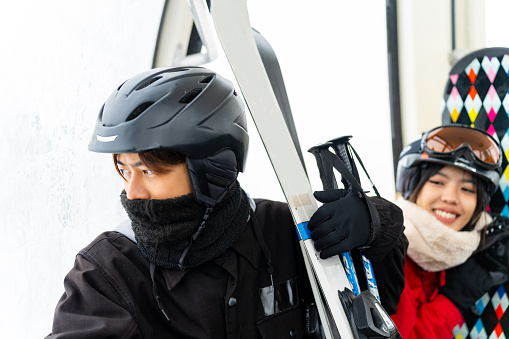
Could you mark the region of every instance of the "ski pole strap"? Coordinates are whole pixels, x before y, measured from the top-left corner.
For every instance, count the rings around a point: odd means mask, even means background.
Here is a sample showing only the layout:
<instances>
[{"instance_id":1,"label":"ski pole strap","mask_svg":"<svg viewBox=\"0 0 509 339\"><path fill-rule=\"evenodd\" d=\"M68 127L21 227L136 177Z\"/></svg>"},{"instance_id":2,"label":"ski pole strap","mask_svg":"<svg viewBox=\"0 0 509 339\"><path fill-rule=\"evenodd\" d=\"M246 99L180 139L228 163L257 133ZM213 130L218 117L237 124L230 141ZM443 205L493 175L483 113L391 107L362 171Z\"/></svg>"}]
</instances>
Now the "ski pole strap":
<instances>
[{"instance_id":1,"label":"ski pole strap","mask_svg":"<svg viewBox=\"0 0 509 339\"><path fill-rule=\"evenodd\" d=\"M344 136L329 141L338 156L346 165L348 169L359 183L360 185L360 180L358 172L353 159L350 153L353 153L361 166L373 189L376 195L380 198L380 195L377 189L369 175L360 157L353 147L349 142L351 136Z\"/></svg>"},{"instance_id":2,"label":"ski pole strap","mask_svg":"<svg viewBox=\"0 0 509 339\"><path fill-rule=\"evenodd\" d=\"M355 156L362 168L367 178L370 182L371 185L374 190L375 194L379 197L380 197L380 195L377 189L369 175L361 159L358 154L355 150L351 145L352 144L348 143L348 148L353 152Z\"/></svg>"}]
</instances>

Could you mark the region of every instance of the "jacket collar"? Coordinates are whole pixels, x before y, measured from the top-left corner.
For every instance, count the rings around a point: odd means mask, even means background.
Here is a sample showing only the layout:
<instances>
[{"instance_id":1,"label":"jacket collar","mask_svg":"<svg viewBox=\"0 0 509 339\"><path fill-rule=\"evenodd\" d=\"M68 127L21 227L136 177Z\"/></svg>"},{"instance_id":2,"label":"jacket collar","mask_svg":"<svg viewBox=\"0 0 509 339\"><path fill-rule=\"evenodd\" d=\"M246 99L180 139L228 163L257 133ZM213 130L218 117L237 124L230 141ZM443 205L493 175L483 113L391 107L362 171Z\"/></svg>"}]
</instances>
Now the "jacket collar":
<instances>
[{"instance_id":1,"label":"jacket collar","mask_svg":"<svg viewBox=\"0 0 509 339\"><path fill-rule=\"evenodd\" d=\"M254 234L252 221L248 221L248 223L239 237L227 251L226 253L213 260L213 262L226 270L236 278L237 274L237 261L235 255L228 254L231 249L247 260L254 269L258 269L261 253L261 248ZM182 271L161 268L161 270L165 279L168 290L172 290L184 277L189 272L189 268Z\"/></svg>"}]
</instances>

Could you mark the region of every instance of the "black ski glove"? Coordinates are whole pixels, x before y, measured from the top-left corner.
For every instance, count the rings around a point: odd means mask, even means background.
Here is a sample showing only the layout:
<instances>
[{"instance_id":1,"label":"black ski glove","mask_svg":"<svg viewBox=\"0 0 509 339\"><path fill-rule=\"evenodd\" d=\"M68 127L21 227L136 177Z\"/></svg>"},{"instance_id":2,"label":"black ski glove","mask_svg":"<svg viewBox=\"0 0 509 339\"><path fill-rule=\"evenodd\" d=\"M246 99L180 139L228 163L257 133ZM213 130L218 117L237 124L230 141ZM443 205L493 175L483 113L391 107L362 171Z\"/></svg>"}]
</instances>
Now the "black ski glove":
<instances>
[{"instance_id":1,"label":"black ski glove","mask_svg":"<svg viewBox=\"0 0 509 339\"><path fill-rule=\"evenodd\" d=\"M345 195L345 191L341 189L334 189L336 190L318 191L314 192L315 199L325 204L318 208L311 218L308 224L308 228L311 232L311 238L314 242L315 249L320 252L320 257L323 259L367 245L371 237L371 224L369 211L366 203L361 200L358 196L351 192Z\"/></svg>"},{"instance_id":2,"label":"black ski glove","mask_svg":"<svg viewBox=\"0 0 509 339\"><path fill-rule=\"evenodd\" d=\"M467 310L486 292L497 283L493 279L487 270L484 269L477 261L474 257L470 257L466 262L458 266L451 268L446 271L446 284L440 289L441 293L451 300L461 313Z\"/></svg>"}]
</instances>

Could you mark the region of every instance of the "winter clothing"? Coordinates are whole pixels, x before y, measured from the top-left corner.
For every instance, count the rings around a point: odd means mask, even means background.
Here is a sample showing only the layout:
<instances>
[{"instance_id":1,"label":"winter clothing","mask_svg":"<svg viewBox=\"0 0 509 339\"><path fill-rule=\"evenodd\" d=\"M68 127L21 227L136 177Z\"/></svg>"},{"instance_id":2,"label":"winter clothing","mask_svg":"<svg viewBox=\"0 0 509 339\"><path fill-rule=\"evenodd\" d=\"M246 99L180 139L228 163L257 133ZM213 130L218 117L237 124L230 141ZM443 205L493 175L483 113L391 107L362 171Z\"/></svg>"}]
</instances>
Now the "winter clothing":
<instances>
[{"instance_id":1,"label":"winter clothing","mask_svg":"<svg viewBox=\"0 0 509 339\"><path fill-rule=\"evenodd\" d=\"M114 232L103 233L78 254L74 267L64 280L66 290L56 308L52 334L47 338L95 338L102 337L137 338L259 338L304 337L306 322L305 309L313 299L289 209L287 204L258 199L255 212L251 211L249 220L237 240L219 256L196 267L180 271L157 266L151 275L151 264L134 243L122 234ZM392 250L382 256L374 257L374 267L382 300L386 308L395 310L403 284L401 271L406 245L403 237L397 240ZM267 292L273 278L274 286L289 286L273 300ZM384 216L390 207L378 206ZM159 302L170 320L160 311ZM395 271L399 281L394 281Z\"/></svg>"},{"instance_id":2,"label":"winter clothing","mask_svg":"<svg viewBox=\"0 0 509 339\"><path fill-rule=\"evenodd\" d=\"M440 287L446 284L446 268L459 265L470 257L479 244L479 232L491 219L487 216L483 216L471 232L453 231L436 220L432 215L413 203L403 199L398 199L396 203L402 208L405 219L405 233L409 241L409 246L404 269L405 275L405 285L396 314L391 316L399 330L403 339L431 338L452 338L452 328L462 319L460 311L451 299L450 299L440 291ZM468 288L468 286L460 283L455 289Z\"/></svg>"},{"instance_id":3,"label":"winter clothing","mask_svg":"<svg viewBox=\"0 0 509 339\"><path fill-rule=\"evenodd\" d=\"M445 285L440 288L440 292L451 300L462 313L471 307L488 290L495 285L494 281L488 271L482 267L474 257L470 257L466 262L458 266L452 268L446 271L446 280Z\"/></svg>"},{"instance_id":4,"label":"winter clothing","mask_svg":"<svg viewBox=\"0 0 509 339\"><path fill-rule=\"evenodd\" d=\"M197 202L191 193L186 195L170 199L156 200L152 199L148 200L141 200L139 199L129 200L124 189L120 196L120 200L123 207L132 222L132 227L138 244L143 244L144 246L156 248L164 244L174 245L175 246L187 240L199 227L205 212L205 206Z\"/></svg>"},{"instance_id":5,"label":"winter clothing","mask_svg":"<svg viewBox=\"0 0 509 339\"><path fill-rule=\"evenodd\" d=\"M144 256L156 265L173 269L180 269L180 267L195 267L224 253L240 235L248 219L249 213L249 200L237 181L220 203L212 209L203 227L199 228L205 213L205 207L196 203L191 194L173 199L159 200L128 200L124 191L121 195L121 201L131 220L138 247ZM189 228L187 236L176 242L171 238L175 230ZM193 235L192 247L188 238ZM188 209L183 205L192 207ZM199 231L199 236L195 234Z\"/></svg>"},{"instance_id":6,"label":"winter clothing","mask_svg":"<svg viewBox=\"0 0 509 339\"><path fill-rule=\"evenodd\" d=\"M293 332L297 338L303 336L305 324L305 305L313 301L310 291L291 216L286 204L260 200L252 217L235 243L220 256L195 268L182 271L156 267L155 278L160 300L170 320L166 320L160 311L153 296L149 266L150 262L145 258L134 243L121 234L113 232L105 232L77 255L75 266L65 280L66 291L56 308L52 335L47 338L96 338L109 336L123 338L268 338L288 336ZM259 289L271 285L271 278L267 269L267 260L256 237L254 218L258 221L261 233L272 255L273 276L274 284L287 281L296 283L298 299L293 305L271 316L265 316L263 305L259 296Z\"/></svg>"},{"instance_id":7,"label":"winter clothing","mask_svg":"<svg viewBox=\"0 0 509 339\"><path fill-rule=\"evenodd\" d=\"M399 331L403 339L450 339L452 336L452 328L462 319L461 314L454 304L445 296L439 292L439 286L444 284L445 280L445 272L428 272L423 270L407 256L405 264L405 286L399 303L397 307L397 313L391 316Z\"/></svg>"}]
</instances>

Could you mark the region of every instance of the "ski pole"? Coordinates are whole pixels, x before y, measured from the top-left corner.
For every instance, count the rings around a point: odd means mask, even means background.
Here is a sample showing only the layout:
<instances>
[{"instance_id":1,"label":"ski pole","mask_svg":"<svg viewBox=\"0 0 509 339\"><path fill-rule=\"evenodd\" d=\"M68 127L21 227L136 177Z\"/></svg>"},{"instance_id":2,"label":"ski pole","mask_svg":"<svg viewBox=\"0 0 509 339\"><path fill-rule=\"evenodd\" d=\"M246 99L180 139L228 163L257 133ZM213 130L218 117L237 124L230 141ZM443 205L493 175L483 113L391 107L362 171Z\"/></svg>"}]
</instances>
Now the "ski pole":
<instances>
[{"instance_id":1,"label":"ski pole","mask_svg":"<svg viewBox=\"0 0 509 339\"><path fill-rule=\"evenodd\" d=\"M327 151L331 145L329 142L324 144L318 145L311 148L309 150L315 157L324 189L325 190L338 189L337 184L333 177L332 166L331 153ZM349 252L345 252L340 255L343 263L347 277L352 286L352 290L355 295L359 295L361 291L352 258Z\"/></svg>"},{"instance_id":2,"label":"ski pole","mask_svg":"<svg viewBox=\"0 0 509 339\"><path fill-rule=\"evenodd\" d=\"M356 180L360 183L359 175L352 158L348 151L347 145L350 145L348 141L352 136L347 136L329 140L332 146L340 160L346 165L348 169L353 175ZM380 301L380 298L376 281L371 261L363 255L361 250L361 254L365 276L368 288L373 295ZM366 173L377 195L379 195L373 183L369 177L362 163L361 165ZM348 185L348 188L351 189L352 183L347 182L347 180L344 180L344 184ZM342 180L344 179L342 176Z\"/></svg>"}]
</instances>

